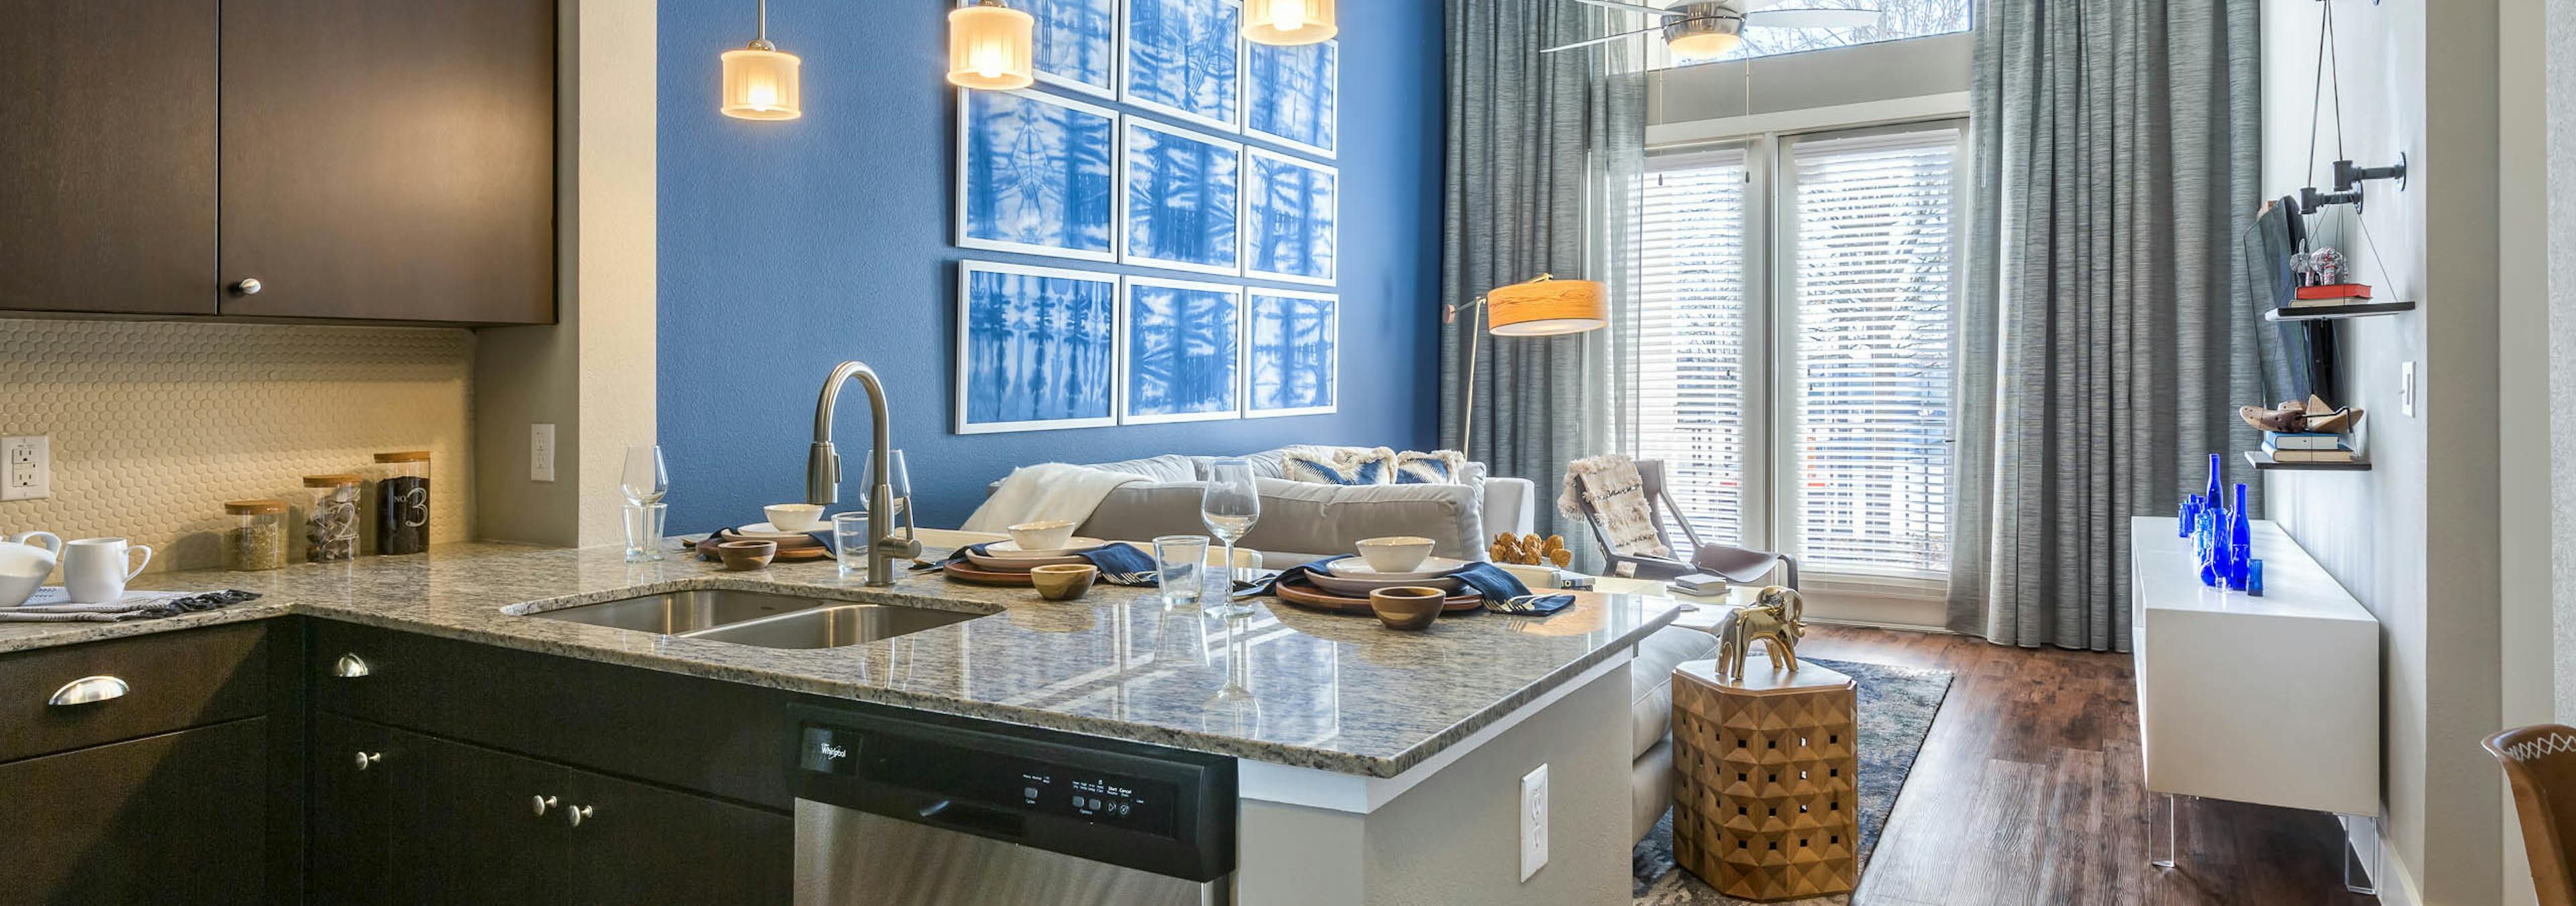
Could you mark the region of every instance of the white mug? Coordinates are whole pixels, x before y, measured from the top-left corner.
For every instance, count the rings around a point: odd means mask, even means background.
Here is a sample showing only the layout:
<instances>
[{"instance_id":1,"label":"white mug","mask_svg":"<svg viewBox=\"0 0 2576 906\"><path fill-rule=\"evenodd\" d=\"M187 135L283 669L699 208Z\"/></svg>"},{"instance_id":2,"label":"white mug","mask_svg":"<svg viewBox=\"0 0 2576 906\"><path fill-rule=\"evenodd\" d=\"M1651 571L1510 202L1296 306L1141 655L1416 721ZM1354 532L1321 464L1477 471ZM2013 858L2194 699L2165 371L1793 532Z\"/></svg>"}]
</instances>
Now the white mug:
<instances>
[{"instance_id":1,"label":"white mug","mask_svg":"<svg viewBox=\"0 0 2576 906\"><path fill-rule=\"evenodd\" d=\"M64 543L61 566L68 595L74 603L109 603L123 598L127 581L149 564L153 551L148 545L129 545L127 539L109 537L81 539ZM137 552L144 554L140 560L129 563L131 554Z\"/></svg>"},{"instance_id":2,"label":"white mug","mask_svg":"<svg viewBox=\"0 0 2576 906\"><path fill-rule=\"evenodd\" d=\"M29 531L13 535L0 535L0 541L4 541L42 548L51 554L59 556L64 543L60 537L52 533L43 531Z\"/></svg>"}]
</instances>

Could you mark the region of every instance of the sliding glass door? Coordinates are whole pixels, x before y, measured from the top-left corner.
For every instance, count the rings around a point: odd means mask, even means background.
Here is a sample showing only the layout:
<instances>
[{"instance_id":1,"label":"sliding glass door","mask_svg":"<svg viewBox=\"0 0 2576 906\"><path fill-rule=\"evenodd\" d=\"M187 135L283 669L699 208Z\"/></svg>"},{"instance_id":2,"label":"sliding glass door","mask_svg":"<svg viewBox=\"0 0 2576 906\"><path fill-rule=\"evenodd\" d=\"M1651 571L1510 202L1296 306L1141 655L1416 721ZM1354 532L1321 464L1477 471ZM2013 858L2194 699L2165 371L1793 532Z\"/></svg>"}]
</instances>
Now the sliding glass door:
<instances>
[{"instance_id":1,"label":"sliding glass door","mask_svg":"<svg viewBox=\"0 0 2576 906\"><path fill-rule=\"evenodd\" d=\"M1888 591L1937 591L1946 574L1954 296L1962 150L1959 123L1944 123L1771 137L1653 156L1643 187L1640 457L1664 460L1675 498L1705 541L1782 548L1799 555L1808 575L1874 584Z\"/></svg>"}]
</instances>

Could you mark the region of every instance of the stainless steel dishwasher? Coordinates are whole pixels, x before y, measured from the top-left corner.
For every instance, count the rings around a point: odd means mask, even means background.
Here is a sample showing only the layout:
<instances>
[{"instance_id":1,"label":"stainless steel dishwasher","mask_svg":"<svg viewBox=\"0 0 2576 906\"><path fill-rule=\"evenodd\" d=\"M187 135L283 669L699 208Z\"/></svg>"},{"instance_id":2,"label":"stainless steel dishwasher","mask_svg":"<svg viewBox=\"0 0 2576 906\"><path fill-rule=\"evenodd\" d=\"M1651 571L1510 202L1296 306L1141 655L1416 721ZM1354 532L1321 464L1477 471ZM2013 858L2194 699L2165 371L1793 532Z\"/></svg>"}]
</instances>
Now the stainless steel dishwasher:
<instances>
[{"instance_id":1,"label":"stainless steel dishwasher","mask_svg":"<svg viewBox=\"0 0 2576 906\"><path fill-rule=\"evenodd\" d=\"M876 708L832 709L794 708L797 738L795 864L797 906L1109 906L1222 906L1230 901L1236 810L1235 765L1229 758L954 718Z\"/></svg>"}]
</instances>

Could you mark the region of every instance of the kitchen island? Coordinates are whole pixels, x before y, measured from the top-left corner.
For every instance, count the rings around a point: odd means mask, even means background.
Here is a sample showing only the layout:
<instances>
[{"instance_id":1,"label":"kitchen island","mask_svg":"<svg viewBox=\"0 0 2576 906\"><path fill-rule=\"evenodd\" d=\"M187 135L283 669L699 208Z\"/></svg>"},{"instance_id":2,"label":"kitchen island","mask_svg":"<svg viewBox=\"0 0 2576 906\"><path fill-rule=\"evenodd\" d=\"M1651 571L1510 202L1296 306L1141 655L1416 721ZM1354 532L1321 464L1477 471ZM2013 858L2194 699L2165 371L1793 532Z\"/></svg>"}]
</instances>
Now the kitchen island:
<instances>
[{"instance_id":1,"label":"kitchen island","mask_svg":"<svg viewBox=\"0 0 2576 906\"><path fill-rule=\"evenodd\" d=\"M1317 613L1269 602L1247 620L1223 621L1163 608L1151 591L1102 586L1078 602L1044 603L1028 590L952 584L934 574L909 574L889 588L869 588L824 561L730 574L676 552L663 563L627 564L616 547L567 550L465 543L410 557L380 557L254 573L204 572L151 576L152 587L258 591L261 600L206 613L122 624L0 624L0 655L278 617L296 617L774 690L1237 758L1236 902L1397 902L1466 898L1496 902L1623 902L1626 898L1628 713L1626 665L1635 641L1674 620L1676 603L1640 595L1585 595L1577 606L1543 621L1477 612L1443 619L1425 633L1395 633L1364 616ZM718 588L971 613L975 617L882 640L821 650L767 648L539 618L538 613L645 594ZM1552 847L1534 875L1520 851L1519 779L1544 764L1550 788L1542 825Z\"/></svg>"}]
</instances>

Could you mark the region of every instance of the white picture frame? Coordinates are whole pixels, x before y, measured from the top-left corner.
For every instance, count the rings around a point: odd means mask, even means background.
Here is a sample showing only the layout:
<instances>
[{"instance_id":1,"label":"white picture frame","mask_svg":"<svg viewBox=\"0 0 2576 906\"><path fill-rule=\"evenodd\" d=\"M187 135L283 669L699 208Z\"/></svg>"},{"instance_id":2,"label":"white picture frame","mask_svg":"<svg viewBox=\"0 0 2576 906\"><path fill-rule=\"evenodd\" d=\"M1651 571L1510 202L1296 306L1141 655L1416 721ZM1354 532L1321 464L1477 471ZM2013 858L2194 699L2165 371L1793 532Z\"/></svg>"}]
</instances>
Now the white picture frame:
<instances>
[{"instance_id":1,"label":"white picture frame","mask_svg":"<svg viewBox=\"0 0 2576 906\"><path fill-rule=\"evenodd\" d=\"M1116 101L1119 87L1119 71L1124 35L1125 0L1023 0L1011 4L1038 19L1035 31L1036 55L1033 76L1041 84L1109 101ZM1106 45L1100 83L1086 82L1077 75L1069 75L1049 67L1050 48L1046 45L1057 32L1050 31L1047 12L1057 5L1069 2L1108 7L1107 36L1083 36ZM961 8L975 5L981 0L956 0L954 5Z\"/></svg>"},{"instance_id":2,"label":"white picture frame","mask_svg":"<svg viewBox=\"0 0 2576 906\"><path fill-rule=\"evenodd\" d=\"M1296 157L1254 145L1246 145L1241 171L1240 190L1244 209L1237 219L1237 233L1244 247L1241 254L1242 274L1246 278L1329 287L1338 286L1338 256L1339 170L1332 165ZM1295 168L1322 175L1327 195L1318 213L1313 190L1300 196L1296 220L1310 244L1302 253L1305 266L1292 270L1262 266L1278 257L1256 249L1255 244L1267 236L1273 200L1269 194L1270 167ZM1322 273L1310 272L1318 266Z\"/></svg>"},{"instance_id":3,"label":"white picture frame","mask_svg":"<svg viewBox=\"0 0 2576 906\"><path fill-rule=\"evenodd\" d=\"M1255 287L1246 289L1243 322L1245 337L1242 349L1245 364L1242 369L1244 414L1245 419L1338 413L1340 357L1339 353L1341 298L1337 293ZM1261 336L1264 315L1262 299L1292 300L1322 303L1329 306L1329 326L1324 329L1325 341L1323 355L1327 360L1321 375L1331 401L1316 405L1288 405L1261 407L1262 357L1265 342Z\"/></svg>"},{"instance_id":4,"label":"white picture frame","mask_svg":"<svg viewBox=\"0 0 2576 906\"><path fill-rule=\"evenodd\" d=\"M1243 142L1132 115L1121 125L1117 189L1116 243L1120 261L1130 265L1226 277L1241 277L1244 249L1240 235L1240 221L1243 211ZM1214 146L1231 156L1231 171L1226 175L1223 248L1228 260L1222 263L1208 263L1158 256L1136 249L1137 203L1131 181L1136 177L1137 129L1181 140Z\"/></svg>"},{"instance_id":5,"label":"white picture frame","mask_svg":"<svg viewBox=\"0 0 2576 906\"><path fill-rule=\"evenodd\" d=\"M1124 283L1120 275L1106 272L973 260L958 262L955 359L953 363L953 433L961 435L1004 433L1113 426L1119 423L1120 401L1118 395L1124 371ZM1102 415L1089 416L975 420L981 404L991 394L979 349L977 277L985 274L1071 281L1108 286L1106 365L1099 380L1105 381L1106 406ZM1086 349L1100 345L1096 337L1079 344Z\"/></svg>"},{"instance_id":6,"label":"white picture frame","mask_svg":"<svg viewBox=\"0 0 2576 906\"><path fill-rule=\"evenodd\" d=\"M1244 394L1244 355L1246 287L1236 284L1127 274L1121 291L1118 328L1120 374L1117 386L1119 423L1123 425L1159 424L1240 419ZM1139 343L1135 333L1151 323L1151 316L1137 312L1141 299L1152 295L1155 288L1225 296L1231 324L1216 333L1232 346L1220 356L1199 357L1201 361L1224 361L1229 372L1223 387L1227 398L1224 405L1178 411L1137 411L1144 405L1135 392L1138 381L1151 379L1153 368L1138 361L1138 355L1155 355L1155 347ZM1176 320L1176 334L1190 331L1186 310L1171 313Z\"/></svg>"},{"instance_id":7,"label":"white picture frame","mask_svg":"<svg viewBox=\"0 0 2576 906\"><path fill-rule=\"evenodd\" d=\"M1278 89L1270 80L1255 78L1256 55L1265 51L1246 46L1242 76L1243 134L1246 138L1327 160L1336 160L1339 142L1338 123L1339 99L1339 39L1331 39L1318 44L1289 47L1269 48L1268 52L1293 53L1311 51L1323 56L1325 73L1319 94L1313 98L1322 136L1330 145L1322 145L1261 128L1259 112L1264 105L1278 102L1269 93Z\"/></svg>"},{"instance_id":8,"label":"white picture frame","mask_svg":"<svg viewBox=\"0 0 2576 906\"><path fill-rule=\"evenodd\" d=\"M1026 89L1002 92L957 89L953 242L960 249L1008 252L1096 262L1116 262L1118 255L1118 215L1124 114L1107 107L1045 92ZM1108 130L1106 200L1107 206L1101 226L1107 233L1105 245L1097 250L999 238L988 235L1005 229L985 223L972 199L982 171L974 157L974 136L978 127L975 107L978 97L1003 97L1053 106L1106 121ZM1068 190L1077 184L1075 176L1065 176Z\"/></svg>"},{"instance_id":9,"label":"white picture frame","mask_svg":"<svg viewBox=\"0 0 2576 906\"><path fill-rule=\"evenodd\" d=\"M1134 107L1186 123L1227 133L1240 133L1245 109L1243 78L1247 41L1241 36L1241 24L1244 13L1242 0L1121 0L1118 48L1118 99ZM1231 37L1230 51L1233 64L1229 90L1233 109L1220 117L1168 103L1155 97L1155 92L1138 90L1136 58L1140 44L1135 35L1140 21L1133 8L1137 2L1180 2L1207 3L1232 12L1232 24L1224 29Z\"/></svg>"}]
</instances>

